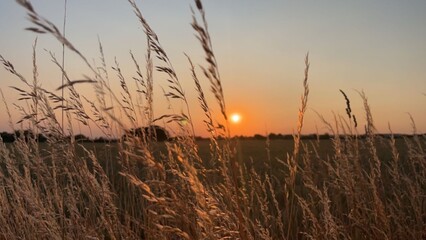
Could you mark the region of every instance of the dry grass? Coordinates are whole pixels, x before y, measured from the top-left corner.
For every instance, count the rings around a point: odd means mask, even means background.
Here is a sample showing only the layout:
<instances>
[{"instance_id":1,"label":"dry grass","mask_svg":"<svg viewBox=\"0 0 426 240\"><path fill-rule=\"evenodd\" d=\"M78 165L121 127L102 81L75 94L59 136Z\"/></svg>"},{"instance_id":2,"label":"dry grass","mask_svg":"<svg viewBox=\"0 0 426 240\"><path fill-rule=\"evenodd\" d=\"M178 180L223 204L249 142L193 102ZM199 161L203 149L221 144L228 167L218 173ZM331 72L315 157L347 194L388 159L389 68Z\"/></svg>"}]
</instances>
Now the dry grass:
<instances>
[{"instance_id":1,"label":"dry grass","mask_svg":"<svg viewBox=\"0 0 426 240\"><path fill-rule=\"evenodd\" d=\"M36 42L33 53L33 82L29 81L16 70L13 65L0 55L0 60L6 70L23 82L24 88L13 87L21 96L21 105L16 105L22 112L21 123L27 125L35 133L41 133L48 137L48 143L42 146L34 137L26 138L22 137L10 145L0 142L0 239L424 239L426 230L426 166L425 139L417 134L413 120L413 137L405 139L406 152L402 153L394 138L384 139L376 134L371 110L365 94L359 93L364 103L367 123L364 134L358 134L356 118L352 113L348 95L341 91L345 99L347 118L337 115L331 123L319 115L324 124L334 136L332 140L332 154L322 155L319 142L305 142L300 139L309 95L308 81L309 61L306 55L302 95L293 150L282 158L271 159L268 139L265 146L268 159L253 159L264 163L264 168L258 168L248 159L239 158L235 142L230 137L225 99L218 67L207 25L206 13L200 0L195 0L192 26L205 54L205 63L200 64L200 69L208 83L223 116L222 120L214 120L208 102L195 66L188 55L189 66L198 94L198 99L205 116L204 122L210 134L210 156L203 160L194 137L193 124L187 99L171 61L162 47L157 36L133 0L129 2L146 34L148 42L144 74L135 56L130 53L136 69L136 90L130 88L117 60L113 69L115 77L108 73L102 46L99 42L102 66L93 66L62 34L54 24L39 15L28 1L16 1L27 10L32 24L31 31L50 34L87 64L92 72L83 79L71 80L62 64L51 54L53 63L63 72L65 83L58 89L68 91L67 97L63 98L50 91L41 88L38 80ZM169 125L176 124L180 130L177 140L166 143L166 150L158 154L157 145L149 136L123 138L116 145L117 151L113 151L112 143L104 144L102 155L75 142L72 124L72 118L89 128L97 127L108 137L118 136L130 127L149 125L162 119ZM186 105L186 113L172 113L155 118L153 100L153 71L164 73L169 80L164 95L171 101L180 101ZM78 84L94 85L96 99L92 100L80 95L74 86ZM112 91L110 82L114 77L121 86L120 96ZM66 126L56 117L63 109L66 114ZM379 150L389 154L387 158L380 157Z\"/></svg>"}]
</instances>

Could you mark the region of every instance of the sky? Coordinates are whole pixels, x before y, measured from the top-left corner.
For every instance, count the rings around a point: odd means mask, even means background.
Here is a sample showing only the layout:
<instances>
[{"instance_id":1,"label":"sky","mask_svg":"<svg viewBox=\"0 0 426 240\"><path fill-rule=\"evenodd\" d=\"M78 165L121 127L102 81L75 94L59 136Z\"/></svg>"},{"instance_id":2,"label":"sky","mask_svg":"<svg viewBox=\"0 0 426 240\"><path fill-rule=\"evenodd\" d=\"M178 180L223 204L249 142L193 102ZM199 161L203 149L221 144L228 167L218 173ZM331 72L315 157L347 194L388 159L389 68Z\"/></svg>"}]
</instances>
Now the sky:
<instances>
[{"instance_id":1,"label":"sky","mask_svg":"<svg viewBox=\"0 0 426 240\"><path fill-rule=\"evenodd\" d=\"M309 52L310 67L308 80L310 91L303 133L329 132L316 113L333 123L335 114L345 117L345 101L338 89L344 90L350 99L353 111L359 122L358 131L364 133L365 113L359 91L364 91L367 96L377 130L386 134L389 124L393 132L402 133L412 132L409 114L414 118L418 132L426 132L426 27L426 0L403 1L393 0L366 1L314 0L295 1L285 0L205 0L203 2L222 81L228 114L239 113L242 120L237 124L230 124L231 135L247 135L273 133L292 134L296 129L301 95L303 91L304 61L305 55ZM66 36L90 61L99 64L98 36L102 43L114 90L119 91L119 82L111 68L117 60L131 86L131 78L136 73L129 54L130 49L143 66L146 52L146 39L143 30L127 0L67 0ZM197 101L197 95L184 52L196 63L200 77L199 65L206 65L203 51L190 25L191 19L190 0L144 0L137 3L148 22L157 34L163 47L167 51L187 96L197 135L207 136L207 131L203 124L204 115ZM0 1L0 54L14 64L15 68L27 78L32 80L32 45L38 36L37 55L39 78L43 87L53 91L61 85L61 74L51 61L48 50L61 59L62 47L52 36L35 34L24 29L31 26L23 9L13 1ZM24 87L20 81L1 67L0 72L0 88L3 92L12 115L12 121L17 122L21 116L13 104L26 105L9 86ZM64 13L64 0L35 0L31 3L40 14L62 28ZM173 103L173 109L169 109L161 89L166 87L166 76L155 72L154 89L155 94L154 113L156 117L173 112L185 111L181 103ZM90 72L76 55L66 50L66 69L72 79L80 79ZM200 78L215 119L221 118L207 79ZM0 106L0 131L11 131L3 102ZM88 97L94 97L94 90L88 86L78 86L79 93ZM77 128L87 135L87 129ZM96 129L91 134L100 134Z\"/></svg>"}]
</instances>

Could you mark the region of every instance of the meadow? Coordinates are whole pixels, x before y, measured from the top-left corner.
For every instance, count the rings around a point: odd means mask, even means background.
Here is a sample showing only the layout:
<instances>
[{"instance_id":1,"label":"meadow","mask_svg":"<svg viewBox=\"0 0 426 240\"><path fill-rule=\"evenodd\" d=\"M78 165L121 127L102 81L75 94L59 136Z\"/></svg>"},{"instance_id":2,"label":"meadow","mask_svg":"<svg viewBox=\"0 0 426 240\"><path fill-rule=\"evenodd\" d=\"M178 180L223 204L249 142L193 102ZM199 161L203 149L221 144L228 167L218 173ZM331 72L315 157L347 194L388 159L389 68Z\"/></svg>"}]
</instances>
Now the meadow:
<instances>
[{"instance_id":1,"label":"meadow","mask_svg":"<svg viewBox=\"0 0 426 240\"><path fill-rule=\"evenodd\" d=\"M28 79L15 70L13 64L0 55L0 60L5 69L24 84L25 88L13 87L21 96L22 121L32 132L47 135L47 143L38 143L35 138L20 138L12 144L0 143L0 239L281 239L426 239L426 138L418 133L413 122L413 136L396 139L391 133L385 137L377 134L367 98L363 92L358 93L363 102L367 123L363 132L358 132L357 122L351 111L350 99L342 92L347 107L345 116L337 116L330 122L318 114L319 118L333 138L326 140L302 140L302 132L309 96L309 59L306 55L301 92L301 99L297 124L292 140L239 140L230 136L227 108L219 70L208 29L206 13L200 0L194 0L192 26L205 54L205 61L196 66L188 55L188 63L198 94L199 104L205 115L204 124L210 135L207 140L199 141L195 139L190 109L179 79L166 52L161 46L159 39L133 0L128 0L147 37L146 63L139 63L131 54L136 70L137 91L129 88L118 64L113 68L121 86L120 93L111 91L101 43L99 47L102 63L95 67L61 32L53 23L39 15L28 1L18 0L18 4L25 8L33 25L29 30L38 33L50 34L84 62L91 72L82 80L69 79L66 71L52 54L52 61L62 72L66 82L59 89L68 91L65 98L43 87L37 78L36 43L33 55L33 76ZM112 143L80 143L75 140L72 121L101 129L106 137L119 136L142 121L147 127L161 121L177 130L174 140L162 143L156 143L154 133L148 131L140 136L129 136ZM187 107L185 111L154 118L153 99L153 72L164 74L169 79L164 96ZM75 86L85 84L94 86L94 99L80 95ZM220 119L212 115L211 108L214 104L219 109ZM210 93L203 90L199 81L210 83ZM215 102L208 102L205 94L213 94ZM61 111L65 112L65 121L61 121Z\"/></svg>"}]
</instances>

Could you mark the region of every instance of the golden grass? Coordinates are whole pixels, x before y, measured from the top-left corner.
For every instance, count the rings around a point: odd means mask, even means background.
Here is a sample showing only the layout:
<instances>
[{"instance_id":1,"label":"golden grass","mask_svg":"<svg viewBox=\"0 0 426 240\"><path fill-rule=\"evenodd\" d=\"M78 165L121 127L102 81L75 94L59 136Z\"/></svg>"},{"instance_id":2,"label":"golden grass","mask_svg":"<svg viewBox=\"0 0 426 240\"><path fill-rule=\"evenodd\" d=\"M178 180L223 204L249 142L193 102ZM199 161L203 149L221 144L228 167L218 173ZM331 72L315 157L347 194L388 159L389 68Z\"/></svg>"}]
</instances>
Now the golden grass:
<instances>
[{"instance_id":1,"label":"golden grass","mask_svg":"<svg viewBox=\"0 0 426 240\"><path fill-rule=\"evenodd\" d=\"M213 120L212 113L195 66L188 55L189 65L198 95L198 99L205 116L204 122L210 134L210 153L206 160L202 158L194 136L193 124L187 99L171 61L162 47L157 36L133 0L129 2L146 34L148 42L144 75L140 64L134 55L130 54L136 68L136 90L130 88L117 60L113 69L121 87L120 95L111 91L110 82L113 77L108 73L102 46L99 40L102 66L94 66L66 39L54 24L39 15L29 1L19 0L19 4L26 9L34 26L28 29L34 32L51 34L89 66L91 73L79 80L70 80L66 71L51 53L52 62L62 71L65 81L59 89L68 91L68 97L63 98L41 87L37 77L36 42L33 53L33 82L29 81L16 70L13 65L0 55L0 61L7 70L24 84L25 88L13 87L21 96L22 105L17 105L23 114L20 122L27 124L34 133L42 133L48 137L48 142L43 146L33 137L22 137L10 145L0 142L0 239L424 239L426 230L426 166L425 139L417 134L413 120L413 137L404 139L407 152L402 152L393 135L388 140L376 134L370 107L365 94L359 93L363 101L367 122L364 134L358 134L356 118L351 111L349 97L342 91L346 104L347 119L337 115L332 123L319 115L324 124L333 134L331 155L320 154L320 142L308 142L300 140L309 93L308 82L309 61L306 55L301 104L292 151L282 158L272 159L267 139L265 151L269 159L246 159L238 153L235 141L230 138L226 106L219 69L208 30L206 13L200 0L195 0L192 26L205 54L205 63L200 64L200 69L208 83L223 116L223 120ZM174 140L165 144L166 150L159 153L157 143L148 136L123 138L117 143L106 143L102 149L86 149L73 138L72 118L86 126L99 128L107 137L119 136L130 127L149 125L161 119L178 126L181 134ZM164 95L171 101L182 101L186 107L186 113L169 114L154 118L153 95L153 71L162 72L170 79ZM78 84L94 85L96 99L92 100L80 95L74 86ZM61 110L65 110L67 125L63 126L56 114ZM263 168L257 168L253 161L264 164ZM389 154L385 159L379 150Z\"/></svg>"}]
</instances>

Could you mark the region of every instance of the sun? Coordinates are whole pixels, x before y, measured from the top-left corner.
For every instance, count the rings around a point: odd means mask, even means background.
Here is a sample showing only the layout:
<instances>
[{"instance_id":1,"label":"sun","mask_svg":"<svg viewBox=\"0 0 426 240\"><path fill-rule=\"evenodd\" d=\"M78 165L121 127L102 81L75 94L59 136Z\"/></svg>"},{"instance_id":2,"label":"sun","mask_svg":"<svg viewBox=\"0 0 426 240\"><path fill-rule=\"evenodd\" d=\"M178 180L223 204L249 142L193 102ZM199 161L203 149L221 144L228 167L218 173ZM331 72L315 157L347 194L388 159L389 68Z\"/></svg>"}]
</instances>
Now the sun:
<instances>
[{"instance_id":1,"label":"sun","mask_svg":"<svg viewBox=\"0 0 426 240\"><path fill-rule=\"evenodd\" d=\"M231 114L230 119L232 123L236 124L240 122L241 120L241 115L237 113L233 113L235 114Z\"/></svg>"}]
</instances>

